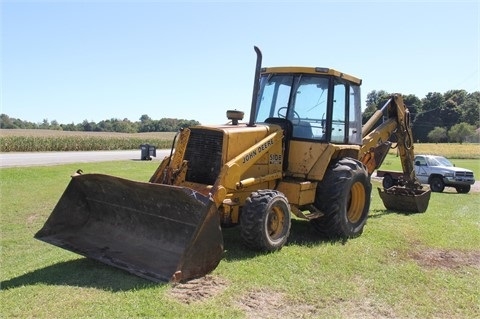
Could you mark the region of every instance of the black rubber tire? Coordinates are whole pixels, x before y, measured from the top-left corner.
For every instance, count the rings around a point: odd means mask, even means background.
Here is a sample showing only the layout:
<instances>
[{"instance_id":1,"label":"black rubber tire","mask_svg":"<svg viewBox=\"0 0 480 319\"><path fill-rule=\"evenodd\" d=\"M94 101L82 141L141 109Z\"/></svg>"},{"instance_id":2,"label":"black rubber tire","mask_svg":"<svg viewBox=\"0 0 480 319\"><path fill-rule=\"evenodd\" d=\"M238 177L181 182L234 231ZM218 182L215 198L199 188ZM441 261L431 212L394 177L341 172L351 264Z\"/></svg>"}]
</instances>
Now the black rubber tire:
<instances>
[{"instance_id":1,"label":"black rubber tire","mask_svg":"<svg viewBox=\"0 0 480 319\"><path fill-rule=\"evenodd\" d=\"M431 178L430 183L430 188L432 192L440 192L440 193L444 191L445 185L441 177L435 176Z\"/></svg>"},{"instance_id":2,"label":"black rubber tire","mask_svg":"<svg viewBox=\"0 0 480 319\"><path fill-rule=\"evenodd\" d=\"M350 158L343 158L332 163L326 171L323 181L317 186L315 206L325 215L311 221L313 226L323 237L331 239L350 238L359 236L362 232L367 220L370 206L372 185L366 168L360 161Z\"/></svg>"},{"instance_id":3,"label":"black rubber tire","mask_svg":"<svg viewBox=\"0 0 480 319\"><path fill-rule=\"evenodd\" d=\"M287 199L283 193L273 190L260 190L252 193L247 199L245 205L242 209L240 220L241 232L240 230L241 237L246 246L252 249L262 251L273 251L280 250L286 242L290 233L291 221L291 216L290 207Z\"/></svg>"},{"instance_id":4,"label":"black rubber tire","mask_svg":"<svg viewBox=\"0 0 480 319\"><path fill-rule=\"evenodd\" d=\"M463 185L461 186L457 186L455 187L457 192L459 193L463 193L464 194L469 192L471 188L471 186L469 185Z\"/></svg>"},{"instance_id":5,"label":"black rubber tire","mask_svg":"<svg viewBox=\"0 0 480 319\"><path fill-rule=\"evenodd\" d=\"M394 179L393 178L390 174L386 174L383 178L382 183L383 188L386 189L387 189L395 185L396 184Z\"/></svg>"}]
</instances>

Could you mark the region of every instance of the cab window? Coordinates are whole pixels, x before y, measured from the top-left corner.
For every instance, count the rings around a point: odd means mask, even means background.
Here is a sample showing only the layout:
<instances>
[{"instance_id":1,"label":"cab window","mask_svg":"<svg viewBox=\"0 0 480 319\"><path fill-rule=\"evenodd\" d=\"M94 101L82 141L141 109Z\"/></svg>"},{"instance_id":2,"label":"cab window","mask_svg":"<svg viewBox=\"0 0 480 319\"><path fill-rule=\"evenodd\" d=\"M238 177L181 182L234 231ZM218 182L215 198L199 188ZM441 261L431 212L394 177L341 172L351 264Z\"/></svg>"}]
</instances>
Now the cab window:
<instances>
[{"instance_id":1,"label":"cab window","mask_svg":"<svg viewBox=\"0 0 480 319\"><path fill-rule=\"evenodd\" d=\"M333 106L332 113L331 138L332 143L345 143L346 121L346 107L347 103L346 96L347 89L345 84L336 81L334 88Z\"/></svg>"},{"instance_id":2,"label":"cab window","mask_svg":"<svg viewBox=\"0 0 480 319\"><path fill-rule=\"evenodd\" d=\"M318 140L325 139L325 124L327 108L328 90L329 79L324 77L312 76L304 76L300 77L294 94L292 103L293 107L288 117L293 124L293 138L317 139Z\"/></svg>"}]
</instances>

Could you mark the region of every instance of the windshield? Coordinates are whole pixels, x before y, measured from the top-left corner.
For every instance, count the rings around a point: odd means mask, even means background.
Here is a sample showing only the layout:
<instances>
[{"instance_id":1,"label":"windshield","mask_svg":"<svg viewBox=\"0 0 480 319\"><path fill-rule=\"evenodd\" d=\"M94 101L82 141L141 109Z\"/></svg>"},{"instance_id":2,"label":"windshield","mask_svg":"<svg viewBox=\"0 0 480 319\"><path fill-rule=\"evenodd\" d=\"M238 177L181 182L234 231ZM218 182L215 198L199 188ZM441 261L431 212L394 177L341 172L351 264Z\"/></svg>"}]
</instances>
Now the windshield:
<instances>
[{"instance_id":1,"label":"windshield","mask_svg":"<svg viewBox=\"0 0 480 319\"><path fill-rule=\"evenodd\" d=\"M256 118L256 122L263 122L268 118L274 117L281 118L285 118L291 121L293 125L293 137L311 139L325 139L325 122L327 110L327 105L329 78L320 76L300 75L270 75L262 77L260 86L259 99Z\"/></svg>"},{"instance_id":2,"label":"windshield","mask_svg":"<svg viewBox=\"0 0 480 319\"><path fill-rule=\"evenodd\" d=\"M453 164L444 157L440 156L435 156L427 158L427 161L429 166L440 166L453 167Z\"/></svg>"}]
</instances>

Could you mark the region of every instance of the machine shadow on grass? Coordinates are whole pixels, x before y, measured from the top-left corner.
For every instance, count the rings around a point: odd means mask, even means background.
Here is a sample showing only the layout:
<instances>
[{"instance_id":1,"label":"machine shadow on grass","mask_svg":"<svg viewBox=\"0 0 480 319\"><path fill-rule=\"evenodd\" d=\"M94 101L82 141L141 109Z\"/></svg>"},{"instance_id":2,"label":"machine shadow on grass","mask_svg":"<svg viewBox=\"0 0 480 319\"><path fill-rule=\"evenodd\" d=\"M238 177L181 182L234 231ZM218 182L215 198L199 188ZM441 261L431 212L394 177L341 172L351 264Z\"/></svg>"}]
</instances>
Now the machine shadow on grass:
<instances>
[{"instance_id":1,"label":"machine shadow on grass","mask_svg":"<svg viewBox=\"0 0 480 319\"><path fill-rule=\"evenodd\" d=\"M131 274L127 272L91 259L85 258L81 258L72 260L60 262L43 268L34 270L23 275L0 282L0 286L2 290L12 289L23 286L42 284L60 286L72 286L101 289L107 291L115 292L141 289L155 286L169 284L167 283L157 283L149 281ZM224 245L225 251L223 256L223 260L241 260L254 258L265 253L254 251L246 247L241 240L239 227L228 228L223 229ZM297 220L292 220L292 225L289 239L286 245L294 244L298 245L319 244L331 242L320 237L312 228L307 221Z\"/></svg>"},{"instance_id":2,"label":"machine shadow on grass","mask_svg":"<svg viewBox=\"0 0 480 319\"><path fill-rule=\"evenodd\" d=\"M416 214L420 214L418 213L412 213L393 211L395 210L391 210L384 208L386 209L372 209L369 214L368 219L375 219L383 217L389 215L396 215L400 214L407 215Z\"/></svg>"},{"instance_id":3,"label":"machine shadow on grass","mask_svg":"<svg viewBox=\"0 0 480 319\"><path fill-rule=\"evenodd\" d=\"M294 245L318 245L329 244L346 243L343 239L334 240L321 237L313 228L308 221L304 220L292 219L290 233L288 240L285 246ZM253 258L270 253L271 252L262 252L253 250L245 246L240 235L240 227L229 228L223 229L224 247L224 252L223 259L231 261Z\"/></svg>"},{"instance_id":4,"label":"machine shadow on grass","mask_svg":"<svg viewBox=\"0 0 480 319\"><path fill-rule=\"evenodd\" d=\"M0 286L2 290L12 289L23 286L41 284L61 286L63 285L101 289L107 291L117 292L122 291L135 290L167 284L169 283L155 283L128 273L127 272L91 259L85 258L61 262L39 269L30 272L11 279L0 282ZM222 260L228 260L232 261L250 259L263 255L268 253L255 251L250 249L243 244L240 235L240 227L223 228L224 248L224 252ZM345 243L343 239L333 240L323 238L315 231L308 221L302 220L292 219L292 223L289 237L286 245L316 245Z\"/></svg>"},{"instance_id":5,"label":"machine shadow on grass","mask_svg":"<svg viewBox=\"0 0 480 319\"><path fill-rule=\"evenodd\" d=\"M23 286L41 284L61 286L73 286L91 288L95 288L113 292L124 291L139 289L150 287L158 284L130 274L124 271L87 258L82 258L63 262L32 271L14 278L0 282L0 286L2 290L12 289Z\"/></svg>"}]
</instances>

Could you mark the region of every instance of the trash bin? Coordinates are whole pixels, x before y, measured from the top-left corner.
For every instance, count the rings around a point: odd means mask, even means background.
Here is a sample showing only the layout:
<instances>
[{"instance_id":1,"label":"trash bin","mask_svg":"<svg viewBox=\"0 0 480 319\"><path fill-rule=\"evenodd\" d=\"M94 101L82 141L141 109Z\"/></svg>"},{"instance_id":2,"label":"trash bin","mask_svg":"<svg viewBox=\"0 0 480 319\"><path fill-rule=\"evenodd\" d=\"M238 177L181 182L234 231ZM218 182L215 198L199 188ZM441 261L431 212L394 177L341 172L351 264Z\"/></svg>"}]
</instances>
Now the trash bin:
<instances>
[{"instance_id":1,"label":"trash bin","mask_svg":"<svg viewBox=\"0 0 480 319\"><path fill-rule=\"evenodd\" d=\"M152 157L156 157L156 146L150 145L149 145L149 151L150 161L152 158L150 157L154 156Z\"/></svg>"},{"instance_id":2,"label":"trash bin","mask_svg":"<svg viewBox=\"0 0 480 319\"><path fill-rule=\"evenodd\" d=\"M152 145L148 144L142 144L140 145L141 153L141 160L152 160L152 156L155 157L156 157L156 147Z\"/></svg>"}]
</instances>

